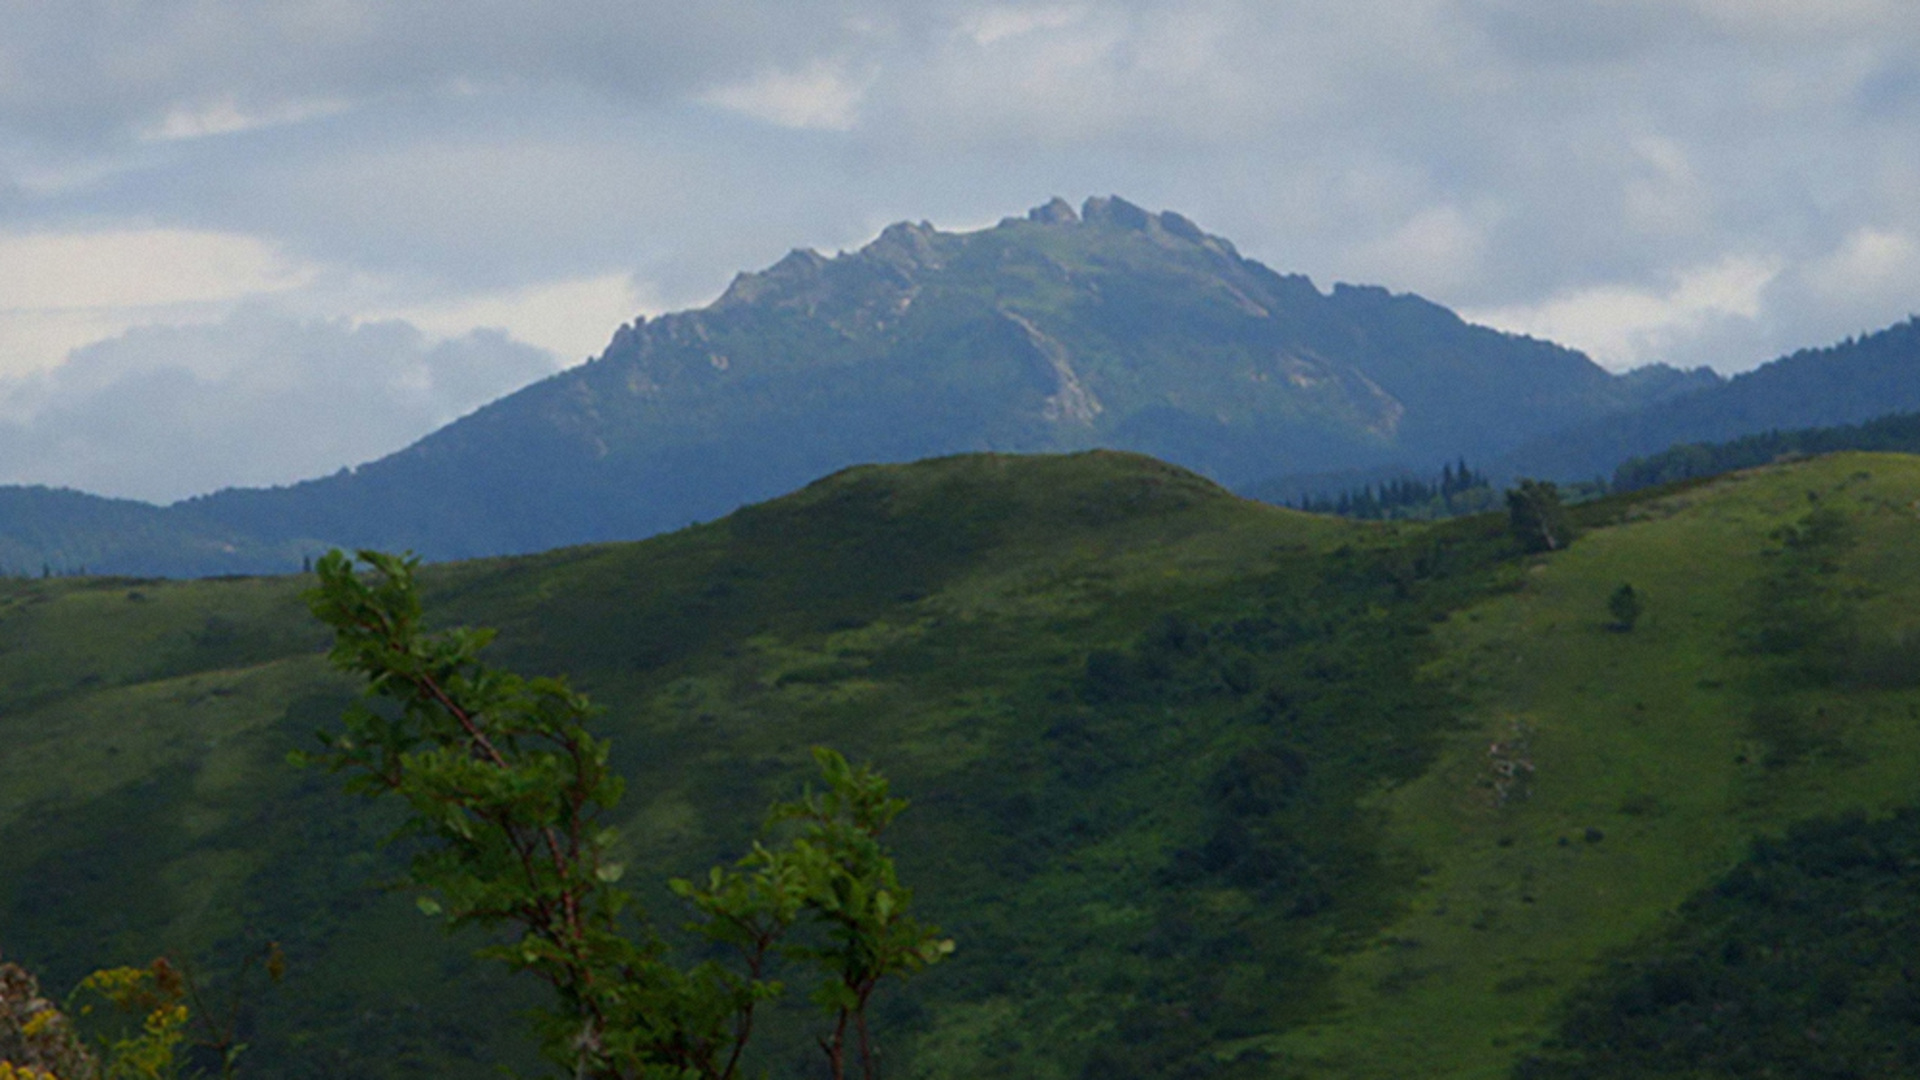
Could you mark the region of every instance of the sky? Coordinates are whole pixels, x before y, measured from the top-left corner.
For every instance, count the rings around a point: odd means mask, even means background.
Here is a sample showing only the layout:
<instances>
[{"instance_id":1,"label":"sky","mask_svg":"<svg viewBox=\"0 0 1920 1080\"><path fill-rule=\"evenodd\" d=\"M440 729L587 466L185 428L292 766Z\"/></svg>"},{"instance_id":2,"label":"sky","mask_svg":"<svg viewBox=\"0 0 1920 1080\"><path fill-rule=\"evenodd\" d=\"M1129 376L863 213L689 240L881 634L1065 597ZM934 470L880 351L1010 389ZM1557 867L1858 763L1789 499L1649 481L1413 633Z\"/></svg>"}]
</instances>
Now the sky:
<instances>
[{"instance_id":1,"label":"sky","mask_svg":"<svg viewBox=\"0 0 1920 1080\"><path fill-rule=\"evenodd\" d=\"M1784 353L1882 327L1920 310L1920 7L1906 0L1125 0L1108 3L974 3L967 0L416 0L0 0L0 426L0 478L164 502L225 486L285 483L381 456L499 395L598 353L622 321L709 303L738 271L764 268L792 248L854 249L898 219L972 230L1059 196L1118 194L1149 209L1175 209L1276 270L1418 293L1488 324L1576 346L1616 371L1655 361L1737 373Z\"/></svg>"}]
</instances>

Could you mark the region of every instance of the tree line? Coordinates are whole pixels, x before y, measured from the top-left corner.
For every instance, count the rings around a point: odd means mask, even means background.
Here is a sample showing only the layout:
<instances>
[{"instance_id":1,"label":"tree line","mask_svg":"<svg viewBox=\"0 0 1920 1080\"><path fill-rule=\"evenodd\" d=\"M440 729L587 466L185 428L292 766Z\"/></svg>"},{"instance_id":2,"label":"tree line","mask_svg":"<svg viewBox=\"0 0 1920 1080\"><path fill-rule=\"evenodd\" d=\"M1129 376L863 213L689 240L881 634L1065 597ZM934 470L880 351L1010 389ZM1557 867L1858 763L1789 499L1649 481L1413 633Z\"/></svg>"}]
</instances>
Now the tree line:
<instances>
[{"instance_id":1,"label":"tree line","mask_svg":"<svg viewBox=\"0 0 1920 1080\"><path fill-rule=\"evenodd\" d=\"M1493 508L1497 501L1488 475L1471 467L1464 458L1444 466L1438 477L1427 480L1408 477L1352 488L1333 495L1306 493L1287 505L1304 511L1367 520L1426 520L1480 512Z\"/></svg>"}]
</instances>

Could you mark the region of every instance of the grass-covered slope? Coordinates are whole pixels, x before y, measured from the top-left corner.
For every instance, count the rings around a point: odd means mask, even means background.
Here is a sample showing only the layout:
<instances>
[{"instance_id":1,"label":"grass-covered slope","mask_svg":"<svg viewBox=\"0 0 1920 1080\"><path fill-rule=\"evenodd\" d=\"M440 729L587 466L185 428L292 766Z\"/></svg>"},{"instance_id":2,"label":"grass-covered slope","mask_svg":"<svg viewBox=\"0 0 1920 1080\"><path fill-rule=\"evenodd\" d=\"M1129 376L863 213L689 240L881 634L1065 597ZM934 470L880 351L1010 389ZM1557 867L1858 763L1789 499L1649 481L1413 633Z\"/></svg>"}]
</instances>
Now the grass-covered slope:
<instances>
[{"instance_id":1,"label":"grass-covered slope","mask_svg":"<svg viewBox=\"0 0 1920 1080\"><path fill-rule=\"evenodd\" d=\"M894 1077L1414 1076L1641 1075L1607 1054L1603 1005L1713 942L1711 891L1758 837L1852 810L1878 816L1920 797L1914 622L1920 459L1844 456L1580 508L1589 528L1569 551L1527 561L1509 551L1498 517L1389 527L1321 519L1236 499L1196 476L1141 457L1102 453L1061 458L968 457L841 473L788 498L653 541L433 568L429 606L443 620L500 626L499 659L527 670L566 671L599 700L630 788L624 827L642 878L694 873L739 851L765 805L805 778L807 746L824 742L877 763L914 802L895 838L919 904L961 942L955 960L886 999L880 1019ZM345 701L290 579L154 584L94 580L18 583L0 599L0 945L59 983L169 947L198 956L210 971L267 936L286 942L293 968L284 988L250 1006L257 1076L472 1076L527 1057L513 1013L529 992L475 963L400 897L369 888L397 864L375 847L386 821L280 761ZM768 1066L802 1076L810 1051L790 1015L772 1025ZM1631 581L1646 609L1630 633L1608 629L1607 596Z\"/></svg>"},{"instance_id":2,"label":"grass-covered slope","mask_svg":"<svg viewBox=\"0 0 1920 1080\"><path fill-rule=\"evenodd\" d=\"M1340 1009L1327 1020L1266 1044L1313 1076L1501 1076L1554 1030L1603 957L1627 964L1675 925L1675 910L1694 893L1711 888L1758 836L1778 835L1800 820L1854 812L1884 814L1920 799L1920 647L1920 564L1911 557L1920 533L1920 459L1890 455L1842 455L1743 475L1650 501L1598 504L1591 514L1623 513L1622 524L1590 532L1566 552L1534 564L1516 592L1454 615L1438 633L1444 647L1431 672L1468 692L1472 722L1427 776L1381 796L1395 842L1427 872L1412 905L1366 947L1340 959ZM1606 600L1624 582L1645 597L1646 613L1630 633L1612 629ZM1502 805L1491 788L1501 761L1531 762ZM1679 1061L1672 1075L1708 1075L1705 1061ZM1643 1076L1631 1068L1580 1075Z\"/></svg>"}]
</instances>

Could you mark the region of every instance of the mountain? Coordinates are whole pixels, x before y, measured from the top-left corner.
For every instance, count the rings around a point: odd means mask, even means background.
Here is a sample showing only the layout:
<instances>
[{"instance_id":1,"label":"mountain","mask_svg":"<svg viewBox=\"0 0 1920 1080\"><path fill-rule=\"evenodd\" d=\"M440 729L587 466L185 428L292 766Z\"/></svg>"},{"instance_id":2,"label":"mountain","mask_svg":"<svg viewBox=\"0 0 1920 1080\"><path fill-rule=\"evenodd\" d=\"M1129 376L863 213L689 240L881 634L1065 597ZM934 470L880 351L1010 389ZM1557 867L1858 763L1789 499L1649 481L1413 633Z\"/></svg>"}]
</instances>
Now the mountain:
<instances>
[{"instance_id":1,"label":"mountain","mask_svg":"<svg viewBox=\"0 0 1920 1080\"><path fill-rule=\"evenodd\" d=\"M1920 788L1920 566L1912 558L1920 458L1852 453L1574 507L1579 538L1551 556L1518 554L1499 514L1421 525L1348 523L1240 500L1198 475L1131 454L1064 456L975 455L847 471L714 522L649 540L428 567L424 600L435 623L498 626L497 661L526 672L566 672L597 700L629 793L620 813L630 882L693 874L739 853L764 807L808 778L807 746L825 742L878 765L912 804L892 835L917 908L960 942L954 960L878 999L879 1036L893 1076L1440 1078L1904 1074L1919 912L1911 823ZM376 892L405 855L379 846L394 818L282 759L336 720L352 689L325 669L299 577L151 583L95 578L0 582L0 950L63 989L93 967L177 951L217 984L254 944L281 940L290 964L283 984L245 999L246 1068L263 1077L466 1077L529 1064L518 1012L536 992L468 956L475 939L443 937L405 895ZM802 1011L766 1017L775 1076L813 1068ZM1608 597L1632 583L1645 609L1630 632L1615 627ZM643 898L667 926L680 909L657 887Z\"/></svg>"},{"instance_id":2,"label":"mountain","mask_svg":"<svg viewBox=\"0 0 1920 1080\"><path fill-rule=\"evenodd\" d=\"M639 537L706 520L854 463L903 461L962 451L1070 451L1104 446L1154 454L1233 486L1288 472L1493 456L1536 436L1619 413L1691 386L1697 377L1662 368L1616 378L1572 350L1467 324L1445 308L1414 296L1343 284L1323 294L1306 277L1278 275L1175 213L1152 214L1118 198L1093 198L1078 212L1060 200L978 232L956 234L902 222L857 252L830 257L798 250L764 272L740 275L713 305L621 327L601 357L502 399L395 454L344 473L280 489L226 491L181 505L182 515L277 546L312 537L342 544L411 548L437 559L532 551L570 543Z\"/></svg>"},{"instance_id":3,"label":"mountain","mask_svg":"<svg viewBox=\"0 0 1920 1080\"><path fill-rule=\"evenodd\" d=\"M1628 414L1527 442L1505 458L1503 472L1572 480L1608 476L1627 459L1654 454L1677 444L1720 442L1768 432L1858 424L1894 413L1920 411L1920 317L1824 348L1801 350L1730 379Z\"/></svg>"},{"instance_id":4,"label":"mountain","mask_svg":"<svg viewBox=\"0 0 1920 1080\"><path fill-rule=\"evenodd\" d=\"M1860 424L1789 430L1773 430L1721 443L1692 443L1676 445L1649 457L1628 459L1615 470L1610 487L1623 492L1726 473L1785 459L1852 450L1910 453L1920 453L1920 413L1896 413Z\"/></svg>"},{"instance_id":5,"label":"mountain","mask_svg":"<svg viewBox=\"0 0 1920 1080\"><path fill-rule=\"evenodd\" d=\"M135 500L106 498L75 491L34 486L0 486L0 576L67 575L91 570L189 576L205 576L262 569L283 570L299 565L304 555L326 550L323 542L295 540L270 543L177 508L164 508Z\"/></svg>"}]
</instances>

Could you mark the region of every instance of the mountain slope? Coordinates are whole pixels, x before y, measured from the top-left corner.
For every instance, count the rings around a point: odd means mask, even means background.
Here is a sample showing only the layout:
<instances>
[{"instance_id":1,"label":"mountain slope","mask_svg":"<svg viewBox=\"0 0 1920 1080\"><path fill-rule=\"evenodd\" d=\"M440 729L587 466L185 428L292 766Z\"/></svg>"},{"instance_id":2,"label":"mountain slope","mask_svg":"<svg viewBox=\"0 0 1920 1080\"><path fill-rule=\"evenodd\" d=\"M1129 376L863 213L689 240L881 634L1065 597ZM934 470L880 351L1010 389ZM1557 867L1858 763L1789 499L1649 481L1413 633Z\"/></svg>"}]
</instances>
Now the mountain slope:
<instances>
[{"instance_id":1,"label":"mountain slope","mask_svg":"<svg viewBox=\"0 0 1920 1080\"><path fill-rule=\"evenodd\" d=\"M268 544L233 528L202 519L188 512L127 499L110 499L70 490L0 485L0 576L83 573L90 569L107 572L141 571L178 576L198 576L266 569L281 571L298 566L304 554L326 549L319 542L294 539Z\"/></svg>"},{"instance_id":2,"label":"mountain slope","mask_svg":"<svg viewBox=\"0 0 1920 1080\"><path fill-rule=\"evenodd\" d=\"M1665 937L1672 912L1724 879L1756 837L1850 810L1879 814L1920 801L1919 566L1920 458L1851 454L1575 508L1586 531L1566 552L1524 559L1508 547L1497 515L1422 526L1326 520L1239 500L1195 475L1128 454L1058 457L973 456L842 472L787 498L654 540L431 568L428 606L441 620L500 626L500 660L527 671L566 671L599 701L630 791L623 822L636 879L692 873L738 852L763 807L807 776L806 746L825 741L878 764L913 803L897 834L903 872L928 914L961 942L955 961L887 998L880 1018L893 1076L1486 1077L1582 1052L1579 1002L1613 993L1602 958L1670 957L1702 936ZM94 579L12 583L0 599L0 948L66 984L90 967L179 948L216 971L252 941L283 939L294 967L282 991L249 1004L253 1067L275 1076L471 1076L525 1057L512 1012L527 994L430 931L408 897L369 891L396 863L374 847L391 822L279 761L343 706L349 689L323 670L295 578L146 584ZM1625 581L1644 595L1646 613L1630 633L1608 628L1607 597ZM806 1047L792 1013L770 1020L773 1044ZM1789 904L1764 909L1803 940L1819 936ZM805 1049L765 1064L799 1076ZM646 899L671 924L673 902L657 890Z\"/></svg>"},{"instance_id":3,"label":"mountain slope","mask_svg":"<svg viewBox=\"0 0 1920 1080\"><path fill-rule=\"evenodd\" d=\"M1626 491L1714 475L1762 465L1785 458L1853 450L1920 453L1920 413L1896 413L1860 424L1834 427L1768 431L1722 443L1693 443L1677 445L1649 457L1629 459L1614 470L1612 489Z\"/></svg>"},{"instance_id":4,"label":"mountain slope","mask_svg":"<svg viewBox=\"0 0 1920 1080\"><path fill-rule=\"evenodd\" d=\"M969 450L1068 451L1103 446L1152 453L1233 485L1291 471L1496 454L1537 435L1616 413L1689 384L1678 371L1614 378L1574 351L1473 326L1422 298L1342 285L1323 295L1305 277L1277 275L1174 213L1151 214L1119 199L1091 199L1079 215L1060 200L981 232L953 234L902 222L859 251L831 258L799 250L763 273L741 275L712 306L622 327L602 357L496 402L400 453L340 475L271 491L227 491L186 505L204 520L275 542L307 537L412 548L436 558L534 550L581 541L639 537L712 517L854 463L900 461Z\"/></svg>"},{"instance_id":5,"label":"mountain slope","mask_svg":"<svg viewBox=\"0 0 1920 1080\"><path fill-rule=\"evenodd\" d=\"M1616 467L1630 458L1654 454L1678 444L1726 441L1767 432L1855 424L1900 412L1920 411L1920 318L1828 347L1799 351L1713 386L1621 416L1529 442L1507 457L1508 472L1576 481L1611 475Z\"/></svg>"},{"instance_id":6,"label":"mountain slope","mask_svg":"<svg viewBox=\"0 0 1920 1080\"><path fill-rule=\"evenodd\" d=\"M1858 812L1878 817L1920 799L1920 744L1911 721L1920 706L1920 572L1907 555L1919 535L1920 458L1849 453L1793 466L1742 473L1651 501L1615 500L1590 511L1624 518L1531 568L1524 588L1456 615L1442 628L1442 671L1466 691L1475 722L1421 779L1384 795L1379 805L1410 858L1431 869L1416 899L1376 939L1340 960L1341 1012L1265 1044L1276 1055L1315 1064L1309 1076L1502 1076L1560 1025L1606 960L1633 961L1672 949L1661 937L1686 899L1712 895L1757 837L1778 835L1792 823ZM1608 595L1627 582L1645 599L1646 613L1628 634L1609 628ZM1810 940L1825 932L1784 894L1767 911ZM1755 999L1775 992L1808 1004L1818 976L1803 971L1796 982L1747 988ZM1533 766L1504 801L1491 796L1501 763L1524 760ZM1826 1036L1802 1026L1782 1036L1808 1048ZM1676 1062L1673 1075L1702 1075L1709 1059ZM1719 1023L1740 1024L1740 1002L1726 997ZM1630 1068L1540 1075L1639 1076Z\"/></svg>"},{"instance_id":7,"label":"mountain slope","mask_svg":"<svg viewBox=\"0 0 1920 1080\"><path fill-rule=\"evenodd\" d=\"M1050 694L1075 699L1089 648L1127 644L1172 612L1214 606L1242 570L1300 561L1350 529L1237 500L1197 477L1143 459L1093 455L1066 459L960 459L899 470L853 470L782 501L636 547L580 549L502 563L447 566L434 573L434 610L502 626L512 664L568 672L612 709L607 725L636 792L627 824L636 859L657 880L737 853L765 804L804 775L805 747L823 740L877 760L930 812L910 815L901 838L934 916L975 944L950 985L962 997L1004 978L1005 947L1061 949L1061 911L1038 936L1015 910L984 911L960 899L971 891L1032 891L1065 856L1121 834L1157 847L1155 831L1122 810L1161 774L1190 771L1177 754L1149 773L1117 766L1148 748L1099 744L1100 715L1136 711L1125 662L1113 675L1115 701L1097 710L1049 705ZM277 762L346 700L314 656L315 630L293 603L299 579L143 585L61 580L17 584L0 609L0 685L7 687L0 786L0 946L65 983L106 952L131 959L161 943L216 960L265 935L284 940L295 968L284 1003L262 1009L253 1055L277 1076L356 1075L472 1075L488 1060L513 1060L515 996L423 926L407 899L370 896L368 880L393 873L392 859L370 857L385 820L351 806L325 777L296 775ZM1059 806L1044 784L1054 765L1087 772L1081 793ZM1073 807L1094 791L1093 816L1074 823ZM1215 739L1214 720L1172 740Z\"/></svg>"}]
</instances>

